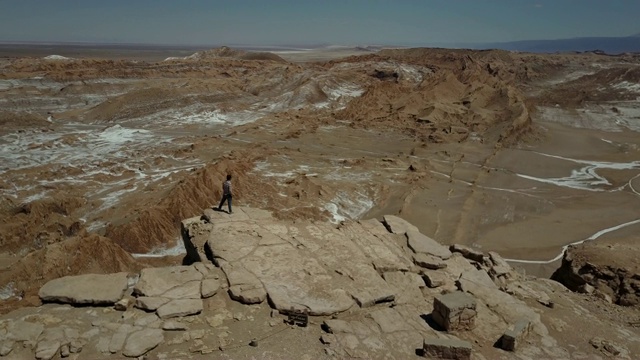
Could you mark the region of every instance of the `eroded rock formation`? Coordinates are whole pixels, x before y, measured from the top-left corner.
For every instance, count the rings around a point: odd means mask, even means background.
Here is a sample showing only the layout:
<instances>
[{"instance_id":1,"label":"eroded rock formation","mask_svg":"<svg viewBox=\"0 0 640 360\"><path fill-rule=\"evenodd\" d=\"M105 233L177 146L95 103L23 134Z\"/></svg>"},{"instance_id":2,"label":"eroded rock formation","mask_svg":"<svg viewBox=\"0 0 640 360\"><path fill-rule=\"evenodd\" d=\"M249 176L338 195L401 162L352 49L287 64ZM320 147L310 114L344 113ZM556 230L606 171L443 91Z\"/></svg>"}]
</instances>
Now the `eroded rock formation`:
<instances>
[{"instance_id":1,"label":"eroded rock formation","mask_svg":"<svg viewBox=\"0 0 640 360\"><path fill-rule=\"evenodd\" d=\"M46 359L61 357L106 359L114 356L137 357L151 352L157 359L223 352L232 357L247 356L257 346L264 355L282 356L345 358L349 357L403 359L419 355L461 359L510 359L509 350L521 359L562 358L609 354L628 359L640 347L630 339L638 332L598 318L580 304L580 295L569 292L557 283L518 275L497 253L484 254L476 250L452 245L453 253L399 217L385 215L384 220L346 221L337 226L324 222L276 220L269 211L239 207L232 215L207 209L202 216L184 220L182 233L194 265L142 269L139 273L72 276L51 280L39 290L44 306L19 310L0 317L0 356ZM311 316L304 329L286 323L288 315ZM577 322L598 323L598 327L582 326L578 339L572 329ZM567 320L573 322L566 337Z\"/></svg>"}]
</instances>

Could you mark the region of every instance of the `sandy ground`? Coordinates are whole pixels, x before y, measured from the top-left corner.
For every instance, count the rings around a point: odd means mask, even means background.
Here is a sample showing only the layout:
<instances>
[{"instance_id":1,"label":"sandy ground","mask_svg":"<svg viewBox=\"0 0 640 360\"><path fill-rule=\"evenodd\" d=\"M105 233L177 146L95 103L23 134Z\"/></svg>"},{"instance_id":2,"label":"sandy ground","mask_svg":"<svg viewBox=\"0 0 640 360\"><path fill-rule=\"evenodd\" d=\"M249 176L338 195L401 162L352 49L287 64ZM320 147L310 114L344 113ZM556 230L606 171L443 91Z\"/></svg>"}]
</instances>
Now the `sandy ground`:
<instances>
[{"instance_id":1,"label":"sandy ground","mask_svg":"<svg viewBox=\"0 0 640 360\"><path fill-rule=\"evenodd\" d=\"M130 266L150 257L154 263L178 263L184 250L179 241L178 221L217 203L222 179L229 171L235 175L235 203L271 209L281 218L329 220L380 218L383 214L398 214L418 226L422 232L446 244L462 243L487 251L498 251L531 274L547 276L556 268L563 246L605 233L614 239L617 232L638 230L640 224L625 225L638 219L640 180L640 141L636 132L640 127L636 64L590 55L536 55L438 50L384 50L378 53L357 49L274 52L281 57L261 55L258 60L247 60L247 54L226 49L203 53L196 59L159 60L190 55L186 49L127 50L136 55L106 49L57 51L57 55L81 58L107 58L111 60L70 60L14 59L15 55L48 56L47 49L4 51L0 72L0 100L3 128L0 134L0 189L3 229L0 258L5 298L35 287L39 281L10 271L12 264L26 264L74 236L102 235L114 245L114 255L122 250L135 256L128 261L116 256L118 266ZM103 264L93 266L93 271L114 271Z\"/></svg>"}]
</instances>

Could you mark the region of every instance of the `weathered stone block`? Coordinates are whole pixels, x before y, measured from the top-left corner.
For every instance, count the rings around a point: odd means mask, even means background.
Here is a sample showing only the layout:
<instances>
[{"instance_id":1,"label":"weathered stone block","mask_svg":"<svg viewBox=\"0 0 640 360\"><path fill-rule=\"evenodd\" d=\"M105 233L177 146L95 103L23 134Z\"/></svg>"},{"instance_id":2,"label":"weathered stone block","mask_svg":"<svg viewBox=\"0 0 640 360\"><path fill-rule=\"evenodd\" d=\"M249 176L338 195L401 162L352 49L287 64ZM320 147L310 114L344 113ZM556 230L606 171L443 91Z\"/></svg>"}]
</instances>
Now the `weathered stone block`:
<instances>
[{"instance_id":1,"label":"weathered stone block","mask_svg":"<svg viewBox=\"0 0 640 360\"><path fill-rule=\"evenodd\" d=\"M456 339L425 339L423 343L423 356L432 359L444 359L467 360L471 359L472 346L469 342Z\"/></svg>"},{"instance_id":2,"label":"weathered stone block","mask_svg":"<svg viewBox=\"0 0 640 360\"><path fill-rule=\"evenodd\" d=\"M494 252L489 252L489 256L492 265L489 273L494 279L498 277L505 276L509 277L512 271L511 267L498 253Z\"/></svg>"},{"instance_id":3,"label":"weathered stone block","mask_svg":"<svg viewBox=\"0 0 640 360\"><path fill-rule=\"evenodd\" d=\"M216 279L204 279L201 284L201 294L202 298L207 298L212 296L215 295L220 287L220 281Z\"/></svg>"},{"instance_id":4,"label":"weathered stone block","mask_svg":"<svg viewBox=\"0 0 640 360\"><path fill-rule=\"evenodd\" d=\"M460 253L467 259L482 263L484 260L484 254L480 251L476 250L464 245L459 244L455 244L450 246L449 250L453 253L456 252Z\"/></svg>"},{"instance_id":5,"label":"weathered stone block","mask_svg":"<svg viewBox=\"0 0 640 360\"><path fill-rule=\"evenodd\" d=\"M446 268L447 266L446 262L441 259L441 258L434 256L422 253L418 253L413 255L413 260L416 265L424 268L429 269L436 270Z\"/></svg>"},{"instance_id":6,"label":"weathered stone block","mask_svg":"<svg viewBox=\"0 0 640 360\"><path fill-rule=\"evenodd\" d=\"M458 330L472 330L475 326L475 319L477 315L476 308L476 300L470 295L463 292L458 291L436 296L434 300L434 308L432 316L435 321L447 331Z\"/></svg>"},{"instance_id":7,"label":"weathered stone block","mask_svg":"<svg viewBox=\"0 0 640 360\"><path fill-rule=\"evenodd\" d=\"M434 288L439 287L445 284L446 282L446 275L443 274L438 272L423 272L422 276L426 284L429 288Z\"/></svg>"},{"instance_id":8,"label":"weathered stone block","mask_svg":"<svg viewBox=\"0 0 640 360\"><path fill-rule=\"evenodd\" d=\"M384 215L383 218L383 223L387 228L391 232L395 234L404 234L408 231L412 230L414 231L418 231L417 227L416 227L405 220L401 218L391 215Z\"/></svg>"},{"instance_id":9,"label":"weathered stone block","mask_svg":"<svg viewBox=\"0 0 640 360\"><path fill-rule=\"evenodd\" d=\"M160 297L138 297L135 302L135 307L145 310L154 311L163 305L169 302L171 299Z\"/></svg>"},{"instance_id":10,"label":"weathered stone block","mask_svg":"<svg viewBox=\"0 0 640 360\"><path fill-rule=\"evenodd\" d=\"M529 334L531 327L531 321L524 319L517 321L513 328L514 329L508 329L503 335L500 342L500 347L505 350L510 351L515 351L521 341Z\"/></svg>"},{"instance_id":11,"label":"weathered stone block","mask_svg":"<svg viewBox=\"0 0 640 360\"><path fill-rule=\"evenodd\" d=\"M131 303L132 302L130 298L124 298L116 302L114 306L115 310L122 311L126 311Z\"/></svg>"},{"instance_id":12,"label":"weathered stone block","mask_svg":"<svg viewBox=\"0 0 640 360\"><path fill-rule=\"evenodd\" d=\"M40 289L39 294L40 299L44 302L56 302L67 303L77 305L91 304L98 305L112 305L122 298L128 285L127 273L122 272L111 274L87 274L72 276L67 276L49 281Z\"/></svg>"},{"instance_id":13,"label":"weathered stone block","mask_svg":"<svg viewBox=\"0 0 640 360\"><path fill-rule=\"evenodd\" d=\"M421 253L438 257L444 260L449 259L453 254L444 246L439 243L435 240L423 234L418 231L412 230L408 230L406 233L408 247L416 254Z\"/></svg>"},{"instance_id":14,"label":"weathered stone block","mask_svg":"<svg viewBox=\"0 0 640 360\"><path fill-rule=\"evenodd\" d=\"M329 333L333 334L348 333L353 333L354 331L349 323L343 320L325 320L322 325L322 328Z\"/></svg>"}]
</instances>

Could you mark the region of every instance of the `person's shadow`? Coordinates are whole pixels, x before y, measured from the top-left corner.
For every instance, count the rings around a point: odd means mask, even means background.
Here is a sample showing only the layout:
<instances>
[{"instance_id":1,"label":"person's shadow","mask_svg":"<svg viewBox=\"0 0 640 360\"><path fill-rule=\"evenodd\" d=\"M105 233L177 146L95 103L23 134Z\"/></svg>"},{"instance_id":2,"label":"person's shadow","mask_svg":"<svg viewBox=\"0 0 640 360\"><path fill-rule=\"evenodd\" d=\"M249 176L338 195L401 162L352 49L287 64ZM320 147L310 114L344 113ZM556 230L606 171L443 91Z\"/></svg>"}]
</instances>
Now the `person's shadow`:
<instances>
[{"instance_id":1,"label":"person's shadow","mask_svg":"<svg viewBox=\"0 0 640 360\"><path fill-rule=\"evenodd\" d=\"M211 209L217 212L221 212L229 214L230 213L226 210L219 209L218 207L214 207Z\"/></svg>"}]
</instances>

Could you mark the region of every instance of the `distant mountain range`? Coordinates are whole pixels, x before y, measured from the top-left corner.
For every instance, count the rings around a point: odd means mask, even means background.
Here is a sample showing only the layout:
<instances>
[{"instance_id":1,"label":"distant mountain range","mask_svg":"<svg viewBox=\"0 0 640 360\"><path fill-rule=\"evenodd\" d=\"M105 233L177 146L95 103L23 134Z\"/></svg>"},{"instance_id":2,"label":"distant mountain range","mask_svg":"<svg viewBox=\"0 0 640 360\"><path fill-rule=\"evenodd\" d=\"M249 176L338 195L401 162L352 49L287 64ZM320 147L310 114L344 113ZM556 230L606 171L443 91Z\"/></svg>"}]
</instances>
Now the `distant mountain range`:
<instances>
[{"instance_id":1,"label":"distant mountain range","mask_svg":"<svg viewBox=\"0 0 640 360\"><path fill-rule=\"evenodd\" d=\"M564 52L579 52L600 50L608 54L617 54L629 52L640 52L640 33L634 35L625 37L587 37L566 39L548 40L532 40L508 42L496 43L489 43L472 45L471 48L478 49L484 49L493 48L516 51L545 53Z\"/></svg>"}]
</instances>

